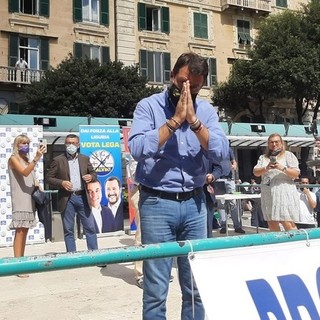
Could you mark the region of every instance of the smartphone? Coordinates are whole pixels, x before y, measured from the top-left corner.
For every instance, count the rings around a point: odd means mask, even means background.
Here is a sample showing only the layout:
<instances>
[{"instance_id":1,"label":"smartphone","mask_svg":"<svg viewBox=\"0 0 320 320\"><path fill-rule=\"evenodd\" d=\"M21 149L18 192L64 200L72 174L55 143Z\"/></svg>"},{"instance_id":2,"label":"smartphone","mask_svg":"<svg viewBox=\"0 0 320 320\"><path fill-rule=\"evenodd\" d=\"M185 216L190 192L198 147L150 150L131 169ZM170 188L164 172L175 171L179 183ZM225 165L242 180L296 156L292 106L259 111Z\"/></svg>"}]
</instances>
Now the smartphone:
<instances>
[{"instance_id":1,"label":"smartphone","mask_svg":"<svg viewBox=\"0 0 320 320\"><path fill-rule=\"evenodd\" d=\"M270 162L271 164L275 164L277 161L277 160L276 156L270 156Z\"/></svg>"},{"instance_id":2,"label":"smartphone","mask_svg":"<svg viewBox=\"0 0 320 320\"><path fill-rule=\"evenodd\" d=\"M45 147L45 152L47 152L47 139L39 139L39 141L40 145L46 146Z\"/></svg>"}]
</instances>

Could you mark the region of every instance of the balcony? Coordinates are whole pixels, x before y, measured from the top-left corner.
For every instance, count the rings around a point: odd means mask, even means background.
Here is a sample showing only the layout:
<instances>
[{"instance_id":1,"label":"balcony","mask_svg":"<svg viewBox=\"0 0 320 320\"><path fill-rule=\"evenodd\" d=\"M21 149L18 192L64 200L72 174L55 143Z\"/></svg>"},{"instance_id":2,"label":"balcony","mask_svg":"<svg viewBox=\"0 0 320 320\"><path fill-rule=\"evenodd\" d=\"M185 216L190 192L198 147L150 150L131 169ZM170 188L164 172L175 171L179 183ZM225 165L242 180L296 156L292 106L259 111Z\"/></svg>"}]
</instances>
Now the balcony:
<instances>
[{"instance_id":1,"label":"balcony","mask_svg":"<svg viewBox=\"0 0 320 320\"><path fill-rule=\"evenodd\" d=\"M44 70L28 69L22 69L24 70L14 67L10 67L0 66L0 83L4 83L7 84L12 83L17 85L20 86L23 84L32 84L30 83L36 81L38 82L42 78L44 74Z\"/></svg>"},{"instance_id":2,"label":"balcony","mask_svg":"<svg viewBox=\"0 0 320 320\"><path fill-rule=\"evenodd\" d=\"M271 11L271 1L269 0L221 0L222 11L229 10L227 9L232 9L241 8L241 10L247 9L251 10L255 10L258 14L259 12L264 13L270 13Z\"/></svg>"}]
</instances>

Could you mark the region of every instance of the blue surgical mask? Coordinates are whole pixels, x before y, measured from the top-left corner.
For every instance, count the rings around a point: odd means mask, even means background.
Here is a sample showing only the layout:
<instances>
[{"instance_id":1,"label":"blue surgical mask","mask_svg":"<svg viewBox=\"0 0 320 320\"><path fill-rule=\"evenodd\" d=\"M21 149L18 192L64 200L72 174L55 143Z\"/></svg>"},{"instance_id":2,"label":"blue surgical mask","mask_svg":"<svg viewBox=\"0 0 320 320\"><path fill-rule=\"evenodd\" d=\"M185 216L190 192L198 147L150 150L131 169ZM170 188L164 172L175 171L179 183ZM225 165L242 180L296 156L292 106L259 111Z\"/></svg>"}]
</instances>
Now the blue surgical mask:
<instances>
[{"instance_id":1,"label":"blue surgical mask","mask_svg":"<svg viewBox=\"0 0 320 320\"><path fill-rule=\"evenodd\" d=\"M19 147L18 150L20 152L24 154L30 153L29 152L29 145L23 145Z\"/></svg>"},{"instance_id":2,"label":"blue surgical mask","mask_svg":"<svg viewBox=\"0 0 320 320\"><path fill-rule=\"evenodd\" d=\"M66 149L67 153L71 154L69 155L74 155L77 151L78 149L75 145L71 144L67 145L66 144Z\"/></svg>"}]
</instances>

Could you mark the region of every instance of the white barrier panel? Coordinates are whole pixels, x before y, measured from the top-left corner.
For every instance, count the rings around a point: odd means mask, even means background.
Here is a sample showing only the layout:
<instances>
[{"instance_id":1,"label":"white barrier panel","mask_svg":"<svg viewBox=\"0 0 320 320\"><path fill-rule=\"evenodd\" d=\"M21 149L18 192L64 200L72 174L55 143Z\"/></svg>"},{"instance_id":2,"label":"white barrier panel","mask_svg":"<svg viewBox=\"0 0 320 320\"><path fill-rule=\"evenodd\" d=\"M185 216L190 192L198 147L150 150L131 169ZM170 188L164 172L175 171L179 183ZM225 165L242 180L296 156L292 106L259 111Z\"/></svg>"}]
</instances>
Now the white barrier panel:
<instances>
[{"instance_id":1,"label":"white barrier panel","mask_svg":"<svg viewBox=\"0 0 320 320\"><path fill-rule=\"evenodd\" d=\"M292 319L315 320L320 318L320 239L290 243L211 251L193 253L189 259L194 276L203 301L208 319L213 320L231 319L260 320Z\"/></svg>"}]
</instances>

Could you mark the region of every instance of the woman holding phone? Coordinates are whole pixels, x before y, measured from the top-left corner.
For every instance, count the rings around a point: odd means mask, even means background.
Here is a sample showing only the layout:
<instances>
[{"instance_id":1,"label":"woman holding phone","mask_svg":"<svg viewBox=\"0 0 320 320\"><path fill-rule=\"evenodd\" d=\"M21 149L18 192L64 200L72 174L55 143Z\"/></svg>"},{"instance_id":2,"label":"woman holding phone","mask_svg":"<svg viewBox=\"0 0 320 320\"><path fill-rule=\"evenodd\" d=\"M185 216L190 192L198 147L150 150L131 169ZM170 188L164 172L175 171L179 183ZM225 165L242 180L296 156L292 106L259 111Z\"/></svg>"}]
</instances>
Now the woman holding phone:
<instances>
[{"instance_id":1,"label":"woman holding phone","mask_svg":"<svg viewBox=\"0 0 320 320\"><path fill-rule=\"evenodd\" d=\"M14 257L20 257L24 256L27 235L29 228L35 227L37 223L35 216L35 205L31 195L35 188L35 181L34 170L37 163L40 159L46 148L40 144L37 150L35 156L32 161L29 158L29 149L30 139L25 135L21 134L16 137L13 144L13 151L8 161L8 167L11 192L12 216L12 221L9 227L15 230L14 243L13 242ZM28 275L17 275L20 277L28 277Z\"/></svg>"},{"instance_id":2,"label":"woman holding phone","mask_svg":"<svg viewBox=\"0 0 320 320\"><path fill-rule=\"evenodd\" d=\"M299 177L300 172L298 164L298 160L292 152L285 150L285 146L281 136L275 132L268 137L268 143L266 153L260 156L257 164L253 170L254 175L262 178L261 183L261 207L264 218L268 223L270 231L280 231L280 223L285 230L297 229L293 221L298 221L300 208L299 199L296 187L294 180Z\"/></svg>"}]
</instances>

